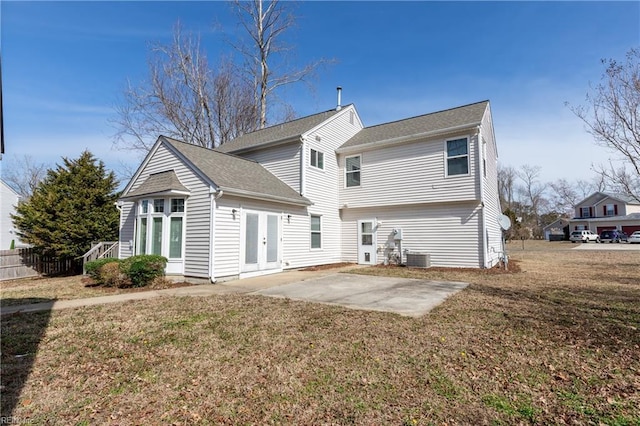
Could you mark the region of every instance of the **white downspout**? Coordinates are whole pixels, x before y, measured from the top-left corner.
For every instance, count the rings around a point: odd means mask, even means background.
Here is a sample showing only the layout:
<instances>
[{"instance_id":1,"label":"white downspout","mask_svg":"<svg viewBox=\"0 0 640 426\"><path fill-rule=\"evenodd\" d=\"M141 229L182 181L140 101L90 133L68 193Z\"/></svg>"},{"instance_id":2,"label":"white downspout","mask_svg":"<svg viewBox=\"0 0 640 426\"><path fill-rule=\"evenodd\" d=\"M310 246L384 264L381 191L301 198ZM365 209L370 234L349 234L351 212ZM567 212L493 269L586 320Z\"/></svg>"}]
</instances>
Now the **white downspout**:
<instances>
[{"instance_id":1,"label":"white downspout","mask_svg":"<svg viewBox=\"0 0 640 426\"><path fill-rule=\"evenodd\" d=\"M301 137L301 143L300 166L300 195L305 196L306 171L305 163L306 153L306 146L305 141L306 141L305 137Z\"/></svg>"},{"instance_id":2,"label":"white downspout","mask_svg":"<svg viewBox=\"0 0 640 426\"><path fill-rule=\"evenodd\" d=\"M215 274L215 222L216 224L215 218L216 200L220 198L223 194L222 190L219 189L214 192L210 193L211 200L210 207L210 248L209 271L209 277L211 283L216 283Z\"/></svg>"}]
</instances>

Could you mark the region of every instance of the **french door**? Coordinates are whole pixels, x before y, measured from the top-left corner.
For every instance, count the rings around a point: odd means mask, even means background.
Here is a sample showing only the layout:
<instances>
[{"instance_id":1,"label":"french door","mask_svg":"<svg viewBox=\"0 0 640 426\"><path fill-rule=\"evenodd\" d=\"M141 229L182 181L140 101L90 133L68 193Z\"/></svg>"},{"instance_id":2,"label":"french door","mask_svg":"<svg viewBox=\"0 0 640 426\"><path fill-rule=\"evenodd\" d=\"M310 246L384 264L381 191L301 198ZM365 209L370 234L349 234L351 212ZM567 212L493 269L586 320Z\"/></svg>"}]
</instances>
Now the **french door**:
<instances>
[{"instance_id":1,"label":"french door","mask_svg":"<svg viewBox=\"0 0 640 426\"><path fill-rule=\"evenodd\" d=\"M251 211L244 211L242 221L243 229L242 272L253 272L277 269L281 269L280 248L281 234L280 215L265 212Z\"/></svg>"}]
</instances>

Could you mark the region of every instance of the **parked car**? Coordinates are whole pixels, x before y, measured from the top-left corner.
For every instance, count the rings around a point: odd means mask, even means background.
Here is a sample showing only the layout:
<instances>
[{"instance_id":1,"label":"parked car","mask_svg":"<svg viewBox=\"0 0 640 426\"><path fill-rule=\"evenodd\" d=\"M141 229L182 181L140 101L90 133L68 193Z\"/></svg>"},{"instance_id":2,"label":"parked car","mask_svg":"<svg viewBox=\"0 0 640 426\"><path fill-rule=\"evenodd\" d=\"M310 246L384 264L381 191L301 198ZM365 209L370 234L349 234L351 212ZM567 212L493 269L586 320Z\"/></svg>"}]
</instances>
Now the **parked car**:
<instances>
[{"instance_id":1,"label":"parked car","mask_svg":"<svg viewBox=\"0 0 640 426\"><path fill-rule=\"evenodd\" d=\"M628 243L632 244L636 243L640 244L640 231L634 231L628 238Z\"/></svg>"},{"instance_id":2,"label":"parked car","mask_svg":"<svg viewBox=\"0 0 640 426\"><path fill-rule=\"evenodd\" d=\"M580 231L573 231L570 236L570 240L572 243L579 242L577 241L587 243L591 241L600 242L600 238L599 235L589 230L582 230Z\"/></svg>"},{"instance_id":3,"label":"parked car","mask_svg":"<svg viewBox=\"0 0 640 426\"><path fill-rule=\"evenodd\" d=\"M600 242L605 243L605 242L614 243L619 243L623 241L628 241L628 235L622 231L616 230L606 230L601 232L599 236L600 238Z\"/></svg>"}]
</instances>

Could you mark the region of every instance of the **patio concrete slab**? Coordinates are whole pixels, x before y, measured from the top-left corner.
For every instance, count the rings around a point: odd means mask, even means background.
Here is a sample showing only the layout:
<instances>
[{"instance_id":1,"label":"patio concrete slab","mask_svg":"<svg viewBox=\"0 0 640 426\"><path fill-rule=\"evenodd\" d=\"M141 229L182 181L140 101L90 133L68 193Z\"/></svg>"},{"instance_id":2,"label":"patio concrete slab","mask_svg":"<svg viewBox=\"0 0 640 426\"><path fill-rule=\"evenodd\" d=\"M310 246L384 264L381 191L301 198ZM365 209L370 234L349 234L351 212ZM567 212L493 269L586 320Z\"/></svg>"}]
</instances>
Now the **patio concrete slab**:
<instances>
[{"instance_id":1,"label":"patio concrete slab","mask_svg":"<svg viewBox=\"0 0 640 426\"><path fill-rule=\"evenodd\" d=\"M343 273L336 273L299 282L263 289L253 293L267 296L285 298L296 300L339 305L357 309L391 312L407 316L421 316L428 312L451 295L467 287L468 283L458 282L430 281L415 279L384 277Z\"/></svg>"}]
</instances>

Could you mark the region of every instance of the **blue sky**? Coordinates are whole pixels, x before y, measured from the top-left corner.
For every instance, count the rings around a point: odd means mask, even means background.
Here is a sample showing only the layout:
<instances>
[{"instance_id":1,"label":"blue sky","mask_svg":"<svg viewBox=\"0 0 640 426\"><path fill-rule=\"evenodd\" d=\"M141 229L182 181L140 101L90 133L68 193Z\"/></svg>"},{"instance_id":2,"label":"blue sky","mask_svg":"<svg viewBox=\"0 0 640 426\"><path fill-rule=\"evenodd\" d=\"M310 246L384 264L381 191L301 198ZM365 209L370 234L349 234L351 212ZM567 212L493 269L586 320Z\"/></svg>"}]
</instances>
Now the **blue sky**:
<instances>
[{"instance_id":1,"label":"blue sky","mask_svg":"<svg viewBox=\"0 0 640 426\"><path fill-rule=\"evenodd\" d=\"M287 34L288 42L296 47L296 62L302 65L318 58L333 58L337 62L319 73L312 93L302 86L280 93L300 117L336 107L336 86L343 86L342 104L354 103L365 125L373 125L488 99L491 103L501 164L518 167L524 163L541 166L543 181L589 179L591 162L605 162L611 154L595 145L582 124L564 104L582 104L590 83L597 83L603 71L601 58L623 59L629 48L640 46L640 2L311 2L294 3L298 26ZM114 129L109 123L127 80L138 82L146 78L149 43L170 41L174 24L179 20L184 30L199 33L211 63L230 50L223 39L239 30L226 2L151 1L137 2L19 2L2 0L0 7L5 125L5 152L0 169L27 153L39 162L60 163L62 156L76 158L87 148L111 169L122 170L123 163L135 168L140 159L130 152L112 149Z\"/></svg>"}]
</instances>

